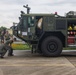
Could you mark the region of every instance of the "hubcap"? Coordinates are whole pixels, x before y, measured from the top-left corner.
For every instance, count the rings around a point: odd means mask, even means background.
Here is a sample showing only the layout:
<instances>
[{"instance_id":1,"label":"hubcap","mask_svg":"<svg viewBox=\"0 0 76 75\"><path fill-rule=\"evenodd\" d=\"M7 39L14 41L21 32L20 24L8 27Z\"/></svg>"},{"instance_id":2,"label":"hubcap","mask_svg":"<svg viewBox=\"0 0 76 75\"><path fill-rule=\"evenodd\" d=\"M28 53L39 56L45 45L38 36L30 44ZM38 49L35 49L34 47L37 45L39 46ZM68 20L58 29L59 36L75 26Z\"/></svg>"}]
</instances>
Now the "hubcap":
<instances>
[{"instance_id":1,"label":"hubcap","mask_svg":"<svg viewBox=\"0 0 76 75\"><path fill-rule=\"evenodd\" d=\"M48 43L47 47L48 51L53 52L55 52L56 51L58 47L56 42L51 42L49 43Z\"/></svg>"}]
</instances>

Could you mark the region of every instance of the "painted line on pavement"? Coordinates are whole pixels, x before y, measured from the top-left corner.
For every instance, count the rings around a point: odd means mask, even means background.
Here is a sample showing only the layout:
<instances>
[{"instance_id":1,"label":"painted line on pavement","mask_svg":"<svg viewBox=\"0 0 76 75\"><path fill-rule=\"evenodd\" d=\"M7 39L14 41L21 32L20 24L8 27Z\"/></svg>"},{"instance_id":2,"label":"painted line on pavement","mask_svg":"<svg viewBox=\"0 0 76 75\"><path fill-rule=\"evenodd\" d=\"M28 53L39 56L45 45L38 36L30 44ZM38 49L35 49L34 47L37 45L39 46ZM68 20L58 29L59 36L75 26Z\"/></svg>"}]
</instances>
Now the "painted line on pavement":
<instances>
[{"instance_id":1,"label":"painted line on pavement","mask_svg":"<svg viewBox=\"0 0 76 75\"><path fill-rule=\"evenodd\" d=\"M31 67L36 66L45 67L49 66L50 68L51 66L58 67L62 66L69 67L75 67L73 65L69 64L2 64L4 65L0 65L1 66L22 66Z\"/></svg>"}]
</instances>

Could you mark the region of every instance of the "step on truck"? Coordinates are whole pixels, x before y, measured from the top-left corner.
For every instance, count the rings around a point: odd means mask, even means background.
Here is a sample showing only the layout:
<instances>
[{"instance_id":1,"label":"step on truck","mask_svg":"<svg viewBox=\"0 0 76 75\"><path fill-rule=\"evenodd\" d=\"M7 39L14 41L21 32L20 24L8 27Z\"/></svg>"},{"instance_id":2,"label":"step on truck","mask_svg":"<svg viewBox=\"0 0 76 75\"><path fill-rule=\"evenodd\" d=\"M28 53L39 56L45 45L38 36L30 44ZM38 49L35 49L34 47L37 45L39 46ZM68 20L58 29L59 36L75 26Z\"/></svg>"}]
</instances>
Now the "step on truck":
<instances>
[{"instance_id":1,"label":"step on truck","mask_svg":"<svg viewBox=\"0 0 76 75\"><path fill-rule=\"evenodd\" d=\"M24 41L32 46L31 51L33 52L31 53L36 52L43 54L45 56L59 56L61 53L63 49L63 48L68 47L75 47L76 45L76 12L72 11L69 12L65 15L67 16L61 16L57 14L57 12L54 14L30 14L29 12L30 8L27 6L29 5L25 6L27 9L27 14L26 14L22 11L21 10L21 14L19 18L19 23L15 25L14 23L13 28L13 34Z\"/></svg>"}]
</instances>

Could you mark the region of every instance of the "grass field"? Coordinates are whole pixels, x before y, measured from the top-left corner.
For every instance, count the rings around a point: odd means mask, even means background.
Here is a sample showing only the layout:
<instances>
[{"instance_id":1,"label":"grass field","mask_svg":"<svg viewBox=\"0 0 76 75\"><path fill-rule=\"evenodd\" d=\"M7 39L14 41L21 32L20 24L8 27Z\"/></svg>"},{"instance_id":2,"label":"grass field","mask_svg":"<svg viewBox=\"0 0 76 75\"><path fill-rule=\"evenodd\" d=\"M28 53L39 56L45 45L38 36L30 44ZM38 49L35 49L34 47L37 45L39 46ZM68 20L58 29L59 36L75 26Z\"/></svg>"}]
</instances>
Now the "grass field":
<instances>
[{"instance_id":1,"label":"grass field","mask_svg":"<svg viewBox=\"0 0 76 75\"><path fill-rule=\"evenodd\" d=\"M26 44L12 44L12 48L15 50L27 50L32 49Z\"/></svg>"},{"instance_id":2,"label":"grass field","mask_svg":"<svg viewBox=\"0 0 76 75\"><path fill-rule=\"evenodd\" d=\"M30 46L26 44L12 44L12 48L15 50L30 50L31 48L32 47L28 47ZM65 50L76 50L76 48L72 48L66 47L68 48L62 48Z\"/></svg>"}]
</instances>

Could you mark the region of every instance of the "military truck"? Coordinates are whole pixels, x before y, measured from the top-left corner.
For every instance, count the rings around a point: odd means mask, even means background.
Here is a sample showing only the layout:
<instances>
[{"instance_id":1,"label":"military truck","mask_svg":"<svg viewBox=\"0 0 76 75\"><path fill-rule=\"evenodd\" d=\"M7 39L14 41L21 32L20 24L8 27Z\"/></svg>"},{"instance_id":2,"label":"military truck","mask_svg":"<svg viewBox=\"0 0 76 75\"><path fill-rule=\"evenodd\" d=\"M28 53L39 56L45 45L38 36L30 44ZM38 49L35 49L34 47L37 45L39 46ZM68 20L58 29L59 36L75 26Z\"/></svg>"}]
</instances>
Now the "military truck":
<instances>
[{"instance_id":1,"label":"military truck","mask_svg":"<svg viewBox=\"0 0 76 75\"><path fill-rule=\"evenodd\" d=\"M63 49L63 48L71 46L69 47L75 47L76 45L76 16L73 11L71 11L67 13L66 16L59 16L57 13L53 14L27 14L29 13L25 14L24 12L21 12L21 16L19 18L19 22L16 27L14 24L13 29L13 34L24 41L32 46L32 50L31 48L32 53L35 52L37 52L43 54L45 56L59 56L61 53Z\"/></svg>"}]
</instances>

